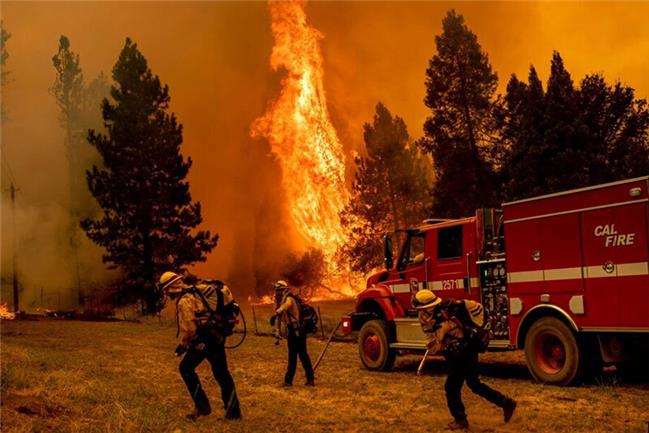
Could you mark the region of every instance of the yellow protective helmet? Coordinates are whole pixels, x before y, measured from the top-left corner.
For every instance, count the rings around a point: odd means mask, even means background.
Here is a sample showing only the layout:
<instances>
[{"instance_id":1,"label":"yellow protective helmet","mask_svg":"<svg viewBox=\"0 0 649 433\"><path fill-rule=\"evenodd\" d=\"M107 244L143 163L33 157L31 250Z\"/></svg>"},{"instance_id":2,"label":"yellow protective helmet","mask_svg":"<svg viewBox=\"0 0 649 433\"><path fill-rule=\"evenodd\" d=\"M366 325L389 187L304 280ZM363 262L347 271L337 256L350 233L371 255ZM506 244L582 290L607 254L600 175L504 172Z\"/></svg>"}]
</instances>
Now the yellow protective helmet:
<instances>
[{"instance_id":1,"label":"yellow protective helmet","mask_svg":"<svg viewBox=\"0 0 649 433\"><path fill-rule=\"evenodd\" d=\"M433 292L427 289L423 289L418 291L412 298L412 304L414 308L419 310L431 308L441 303L442 299Z\"/></svg>"},{"instance_id":2,"label":"yellow protective helmet","mask_svg":"<svg viewBox=\"0 0 649 433\"><path fill-rule=\"evenodd\" d=\"M159 280L159 288L165 292L172 293L180 292L182 290L181 288L171 287L175 282L181 280L183 277L173 272L167 271L162 274Z\"/></svg>"},{"instance_id":3,"label":"yellow protective helmet","mask_svg":"<svg viewBox=\"0 0 649 433\"><path fill-rule=\"evenodd\" d=\"M288 283L284 280L278 280L274 285L275 290L283 290L288 288Z\"/></svg>"}]
</instances>

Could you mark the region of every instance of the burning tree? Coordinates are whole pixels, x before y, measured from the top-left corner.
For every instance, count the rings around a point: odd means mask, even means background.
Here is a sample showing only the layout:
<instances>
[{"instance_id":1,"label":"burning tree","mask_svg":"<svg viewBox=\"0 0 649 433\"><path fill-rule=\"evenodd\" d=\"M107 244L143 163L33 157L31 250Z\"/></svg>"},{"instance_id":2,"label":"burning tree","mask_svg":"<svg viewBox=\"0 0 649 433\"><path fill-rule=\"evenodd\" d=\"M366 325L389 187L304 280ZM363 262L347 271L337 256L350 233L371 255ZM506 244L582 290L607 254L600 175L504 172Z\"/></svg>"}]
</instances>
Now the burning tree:
<instances>
[{"instance_id":1,"label":"burning tree","mask_svg":"<svg viewBox=\"0 0 649 433\"><path fill-rule=\"evenodd\" d=\"M323 280L326 278L326 265L324 255L322 251L312 248L300 257L292 254L288 256L284 269L281 273L282 278L284 278L293 286L300 287L305 295L310 296L314 295L320 288L324 288Z\"/></svg>"},{"instance_id":2,"label":"burning tree","mask_svg":"<svg viewBox=\"0 0 649 433\"><path fill-rule=\"evenodd\" d=\"M110 89L114 104L104 98L102 109L107 135L90 130L87 140L98 150L103 162L103 168L94 167L87 175L89 189L103 210L103 217L96 220L86 219L81 223L89 238L107 250L102 259L112 267L121 269L125 276L124 287L130 294L139 296L146 312L153 313L160 308L162 295L155 287L155 276L168 268L181 270L187 265L206 259L206 255L216 246L218 235L212 236L209 231L191 232L202 222L200 202L192 202L186 177L192 163L191 158L185 159L179 151L182 140L182 127L168 110L170 99L168 85L162 86L159 77L153 75L144 56L128 37L111 74L116 84Z\"/></svg>"},{"instance_id":3,"label":"burning tree","mask_svg":"<svg viewBox=\"0 0 649 433\"><path fill-rule=\"evenodd\" d=\"M349 242L341 248L340 260L344 261L355 271L367 272L381 265L383 257L382 237L384 233L415 224L424 218L429 208L430 194L426 163L412 143L404 121L398 116L393 117L386 107L379 102L372 124L366 123L364 127L364 138L367 155L357 157L355 161L358 170L352 188L352 196L341 214L341 222L349 234Z\"/></svg>"},{"instance_id":4,"label":"burning tree","mask_svg":"<svg viewBox=\"0 0 649 433\"><path fill-rule=\"evenodd\" d=\"M272 29L275 41L271 57L271 65L274 70L284 70L286 75L282 82L281 96L269 106L267 113L255 121L252 127L252 135L266 137L278 158L283 174L282 184L288 201L288 209L297 229L308 245L322 250L327 261L331 260L337 249L345 241L345 235L340 225L338 216L348 197L345 181L345 160L342 145L333 126L329 115L323 81L323 60L319 44L322 34L308 24L302 2L269 2L272 21Z\"/></svg>"}]
</instances>

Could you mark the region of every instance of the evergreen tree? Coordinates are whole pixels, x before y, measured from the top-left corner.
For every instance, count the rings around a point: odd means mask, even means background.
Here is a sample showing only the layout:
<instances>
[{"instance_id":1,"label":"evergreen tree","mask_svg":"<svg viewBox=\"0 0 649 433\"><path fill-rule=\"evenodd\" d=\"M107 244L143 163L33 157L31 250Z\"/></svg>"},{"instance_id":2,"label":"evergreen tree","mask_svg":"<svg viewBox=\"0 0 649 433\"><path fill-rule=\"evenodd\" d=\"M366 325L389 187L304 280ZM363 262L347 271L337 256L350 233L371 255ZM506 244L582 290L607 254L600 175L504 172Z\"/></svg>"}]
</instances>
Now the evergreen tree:
<instances>
[{"instance_id":1,"label":"evergreen tree","mask_svg":"<svg viewBox=\"0 0 649 433\"><path fill-rule=\"evenodd\" d=\"M103 99L110 95L110 85L107 77L102 71L98 76L83 87L83 91L80 115L80 122L85 132L89 129L99 130L103 128L101 108Z\"/></svg>"},{"instance_id":2,"label":"evergreen tree","mask_svg":"<svg viewBox=\"0 0 649 433\"><path fill-rule=\"evenodd\" d=\"M649 174L649 110L645 99L635 99L634 90L618 82L611 86L606 84L604 78L598 75L588 75L580 82L579 101L580 114L587 129L590 159L587 172L590 184L607 182Z\"/></svg>"},{"instance_id":3,"label":"evergreen tree","mask_svg":"<svg viewBox=\"0 0 649 433\"><path fill-rule=\"evenodd\" d=\"M83 296L81 285L78 251L79 247L78 230L78 221L80 220L79 193L81 185L80 176L75 176L79 170L79 163L78 158L82 131L80 121L80 115L83 93L83 76L80 64L79 55L73 52L70 47L70 40L62 34L59 41L58 51L51 59L56 72L55 80L50 90L56 101L61 111L60 122L65 131L64 143L66 158L68 162L69 186L69 211L68 238L72 255L73 274L79 304L83 304Z\"/></svg>"},{"instance_id":4,"label":"evergreen tree","mask_svg":"<svg viewBox=\"0 0 649 433\"><path fill-rule=\"evenodd\" d=\"M105 213L99 220L82 220L82 226L90 239L106 249L103 259L112 268L120 268L125 274L125 290L142 300L145 311L152 313L161 307L162 295L155 286L156 275L168 269L183 270L186 266L198 261L205 261L206 255L216 246L218 235L212 236L209 231L192 232L202 222L200 202L192 202L188 183L185 179L192 163L191 158L184 159L180 152L182 140L182 127L168 110L170 98L168 86L162 86L159 77L153 75L136 44L128 38L111 75L116 84L110 89L113 102L104 99L102 109L107 135L90 130L87 140L99 151L104 168L95 167L87 173L88 187Z\"/></svg>"},{"instance_id":5,"label":"evergreen tree","mask_svg":"<svg viewBox=\"0 0 649 433\"><path fill-rule=\"evenodd\" d=\"M110 95L110 85L107 77L102 71L98 76L87 84L84 83L83 88L79 114L80 131L85 134L79 135L80 145L75 147L76 154L75 158L77 165L71 173L74 179L74 184L80 186L75 191L75 199L78 216L76 224L81 219L97 216L99 209L96 202L86 187L85 176L86 171L95 165L101 165L101 159L96 149L92 146L88 145L87 134L90 129L98 132L105 133L104 124L102 117L102 101Z\"/></svg>"},{"instance_id":6,"label":"evergreen tree","mask_svg":"<svg viewBox=\"0 0 649 433\"><path fill-rule=\"evenodd\" d=\"M78 227L78 221L83 217L87 217L87 210L90 198L84 186L83 178L86 170L94 164L99 163L96 151L87 145L86 137L88 129L100 129L103 125L101 118L101 104L104 98L108 96L110 87L106 77L103 73L86 85L80 64L80 56L71 50L70 40L63 34L60 38L58 52L52 59L56 74L54 82L50 89L61 111L60 116L60 123L65 132L64 141L69 167L71 230L74 235Z\"/></svg>"},{"instance_id":7,"label":"evergreen tree","mask_svg":"<svg viewBox=\"0 0 649 433\"><path fill-rule=\"evenodd\" d=\"M422 149L432 155L437 180L433 190L433 214L437 217L460 217L473 214L477 207L495 204L496 198L493 180L494 175L490 158L497 131L495 112L497 105L493 98L497 83L497 76L490 66L487 55L481 48L474 33L467 27L462 16L451 9L443 20L443 33L435 38L437 53L430 61L427 72L425 105L433 111L424 124L425 137L418 142Z\"/></svg>"},{"instance_id":8,"label":"evergreen tree","mask_svg":"<svg viewBox=\"0 0 649 433\"><path fill-rule=\"evenodd\" d=\"M645 100L635 100L633 89L621 85L609 86L600 75L587 75L576 89L559 53L554 52L552 60L551 71L545 93L534 68L530 69L528 84L522 83L513 75L508 85L502 120L503 125L502 140L506 149L504 163L500 174L506 187L506 199L511 200L649 174L649 113Z\"/></svg>"},{"instance_id":9,"label":"evergreen tree","mask_svg":"<svg viewBox=\"0 0 649 433\"><path fill-rule=\"evenodd\" d=\"M367 155L356 157L357 172L352 187L352 195L349 202L341 213L341 223L351 238L342 249L341 260L344 265L350 265L352 270L365 272L382 265L383 258L382 241L383 234L421 222L429 208L429 190L427 164L412 144L404 121L398 117L393 117L386 107L379 102L372 124L364 124L364 138Z\"/></svg>"},{"instance_id":10,"label":"evergreen tree","mask_svg":"<svg viewBox=\"0 0 649 433\"><path fill-rule=\"evenodd\" d=\"M586 186L590 183L587 174L588 157L587 134L583 127L582 122L578 109L578 93L559 53L555 52L552 57L550 74L547 84L547 89L545 97L545 125L542 154L544 158L543 165L545 191L537 192L558 191L570 187Z\"/></svg>"},{"instance_id":11,"label":"evergreen tree","mask_svg":"<svg viewBox=\"0 0 649 433\"><path fill-rule=\"evenodd\" d=\"M505 99L505 108L501 111L505 118L502 130L502 143L506 144L500 175L505 189L504 197L508 198L538 195L543 193L542 186L547 172L546 161L547 156L544 151L543 140L546 126L545 109L545 93L541 82L534 67L531 65L527 84L520 81L513 74L508 84Z\"/></svg>"}]
</instances>

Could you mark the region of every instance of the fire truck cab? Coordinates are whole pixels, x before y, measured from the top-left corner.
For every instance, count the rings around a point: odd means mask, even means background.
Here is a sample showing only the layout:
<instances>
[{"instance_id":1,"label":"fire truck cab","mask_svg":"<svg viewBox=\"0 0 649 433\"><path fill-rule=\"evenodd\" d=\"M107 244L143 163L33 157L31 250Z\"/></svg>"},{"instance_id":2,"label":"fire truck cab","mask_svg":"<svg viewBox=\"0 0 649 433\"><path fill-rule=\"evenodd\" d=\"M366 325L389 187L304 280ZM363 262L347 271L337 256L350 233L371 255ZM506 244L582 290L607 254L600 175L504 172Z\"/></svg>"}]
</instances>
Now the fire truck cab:
<instances>
[{"instance_id":1,"label":"fire truck cab","mask_svg":"<svg viewBox=\"0 0 649 433\"><path fill-rule=\"evenodd\" d=\"M567 385L579 379L585 371L599 369L602 365L647 357L649 337L649 176L505 203L501 209L479 209L475 216L456 220L426 220L422 226L400 231L384 238L386 269L369 276L365 289L357 297L355 311L343 319L342 326L345 332L358 331L359 356L366 368L374 370L389 370L401 351L425 351L426 338L419 324L416 311L411 307L412 292L424 288L434 290L441 298L472 299L482 303L493 333L490 350L524 349L528 367L535 380L560 385ZM399 236L400 246L397 256L393 255L394 235Z\"/></svg>"}]
</instances>

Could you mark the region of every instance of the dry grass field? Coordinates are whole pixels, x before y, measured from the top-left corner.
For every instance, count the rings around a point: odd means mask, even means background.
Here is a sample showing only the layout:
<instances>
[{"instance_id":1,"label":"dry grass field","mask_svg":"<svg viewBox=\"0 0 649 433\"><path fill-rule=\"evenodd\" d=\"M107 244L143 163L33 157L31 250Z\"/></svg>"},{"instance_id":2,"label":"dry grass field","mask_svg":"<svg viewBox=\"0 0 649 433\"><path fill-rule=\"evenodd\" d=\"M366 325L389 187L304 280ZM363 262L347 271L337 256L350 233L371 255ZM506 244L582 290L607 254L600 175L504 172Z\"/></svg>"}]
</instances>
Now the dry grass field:
<instances>
[{"instance_id":1,"label":"dry grass field","mask_svg":"<svg viewBox=\"0 0 649 433\"><path fill-rule=\"evenodd\" d=\"M190 400L176 368L180 359L173 357L175 327L171 323L152 320L141 323L117 322L107 323L53 320L2 322L1 368L2 372L1 431L7 433L30 432L270 432L309 433L314 432L441 432L449 421L443 390L445 363L440 359L431 360L420 378L415 373L419 358L411 355L400 358L394 371L389 373L369 372L361 367L355 343L334 342L317 372L315 389L304 387L300 367L293 389L280 388L286 363L286 343L275 347L273 338L250 335L241 347L228 353L230 366L240 396L244 420L223 422L216 382L210 376L208 365L200 365L199 372L215 410L212 415L192 424L184 421L184 414L191 410ZM520 353L483 354L481 365L485 382L517 398L520 406L510 424L503 424L501 411L467 391L464 396L473 432L646 432L649 419L649 387L646 383L624 384L608 379L604 383L568 388L545 386L533 382L528 375ZM314 337L308 342L313 361L325 344Z\"/></svg>"}]
</instances>

